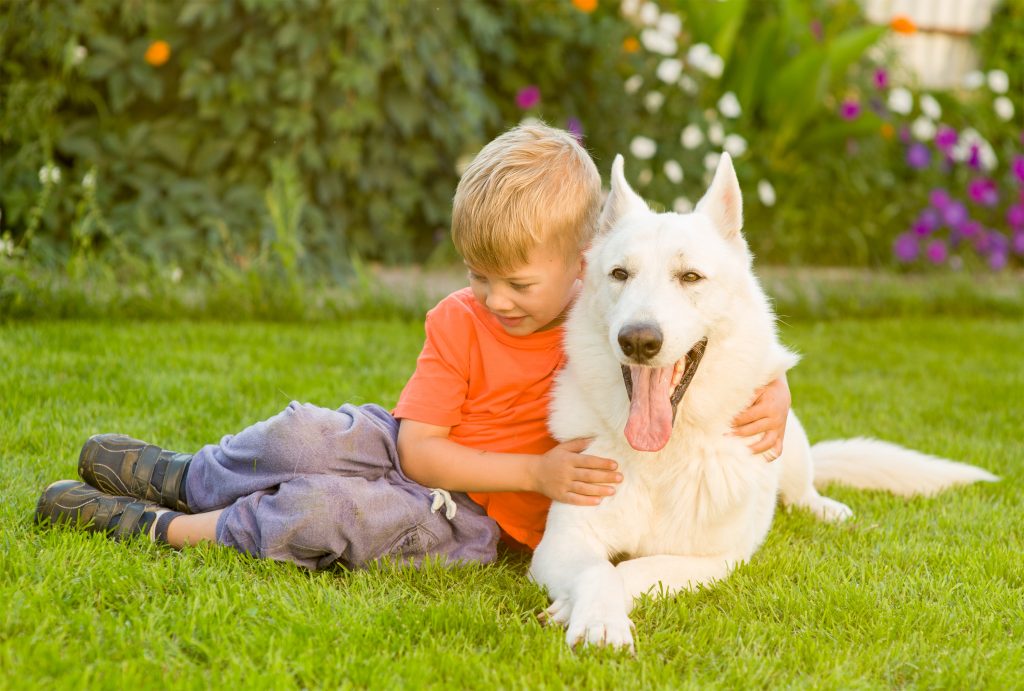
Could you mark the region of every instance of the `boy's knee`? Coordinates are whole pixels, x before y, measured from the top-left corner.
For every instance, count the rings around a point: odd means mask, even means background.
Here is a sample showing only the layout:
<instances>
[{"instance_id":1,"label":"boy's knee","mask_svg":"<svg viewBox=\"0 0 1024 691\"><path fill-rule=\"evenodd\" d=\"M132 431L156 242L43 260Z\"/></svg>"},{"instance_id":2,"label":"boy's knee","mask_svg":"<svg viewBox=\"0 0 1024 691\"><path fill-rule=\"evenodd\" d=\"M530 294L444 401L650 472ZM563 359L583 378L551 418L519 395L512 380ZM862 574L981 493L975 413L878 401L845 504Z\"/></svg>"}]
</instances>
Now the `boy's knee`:
<instances>
[{"instance_id":1,"label":"boy's knee","mask_svg":"<svg viewBox=\"0 0 1024 691\"><path fill-rule=\"evenodd\" d=\"M267 452L274 455L281 455L293 458L301 457L309 459L319 457L332 452L337 435L347 430L352 424L351 417L333 410L309 404L302 404L293 401L285 410L267 421L264 431Z\"/></svg>"}]
</instances>

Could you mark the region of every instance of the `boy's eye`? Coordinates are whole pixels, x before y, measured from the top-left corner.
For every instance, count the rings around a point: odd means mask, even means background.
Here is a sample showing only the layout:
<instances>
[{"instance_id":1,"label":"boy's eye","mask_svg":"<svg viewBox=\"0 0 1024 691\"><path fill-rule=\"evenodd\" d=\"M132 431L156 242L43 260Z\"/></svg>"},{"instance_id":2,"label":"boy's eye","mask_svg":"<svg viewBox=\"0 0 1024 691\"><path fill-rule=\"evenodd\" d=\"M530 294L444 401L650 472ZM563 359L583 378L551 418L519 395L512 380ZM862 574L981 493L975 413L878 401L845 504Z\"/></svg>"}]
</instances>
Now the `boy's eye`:
<instances>
[{"instance_id":1,"label":"boy's eye","mask_svg":"<svg viewBox=\"0 0 1024 691\"><path fill-rule=\"evenodd\" d=\"M522 292L530 288L532 284L524 284L510 283L509 285L516 291Z\"/></svg>"},{"instance_id":2,"label":"boy's eye","mask_svg":"<svg viewBox=\"0 0 1024 691\"><path fill-rule=\"evenodd\" d=\"M478 282L486 282L486 277L480 275L469 271L470 280Z\"/></svg>"}]
</instances>

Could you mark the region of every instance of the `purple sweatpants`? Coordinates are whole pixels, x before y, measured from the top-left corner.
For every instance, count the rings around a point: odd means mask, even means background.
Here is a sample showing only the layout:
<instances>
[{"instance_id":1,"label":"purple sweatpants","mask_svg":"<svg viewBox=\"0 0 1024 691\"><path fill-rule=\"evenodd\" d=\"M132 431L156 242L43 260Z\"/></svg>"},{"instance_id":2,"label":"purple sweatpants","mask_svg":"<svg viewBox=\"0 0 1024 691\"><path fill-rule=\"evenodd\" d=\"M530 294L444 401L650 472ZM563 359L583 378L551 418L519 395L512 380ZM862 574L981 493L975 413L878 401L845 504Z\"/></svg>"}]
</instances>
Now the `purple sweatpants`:
<instances>
[{"instance_id":1,"label":"purple sweatpants","mask_svg":"<svg viewBox=\"0 0 1024 691\"><path fill-rule=\"evenodd\" d=\"M399 466L396 445L398 422L384 409L376 405L355 406L347 404L336 410L292 402L284 411L237 434L224 436L218 445L205 445L192 459L186 480L187 501L195 513L225 508L216 525L216 542L259 557L293 562L309 569L323 568L337 561L354 568L384 557L418 564L425 556L436 555L448 561L490 562L495 558L499 529L483 510L462 493L450 493L457 509L450 520L444 508L431 512L432 492L407 478Z\"/></svg>"}]
</instances>

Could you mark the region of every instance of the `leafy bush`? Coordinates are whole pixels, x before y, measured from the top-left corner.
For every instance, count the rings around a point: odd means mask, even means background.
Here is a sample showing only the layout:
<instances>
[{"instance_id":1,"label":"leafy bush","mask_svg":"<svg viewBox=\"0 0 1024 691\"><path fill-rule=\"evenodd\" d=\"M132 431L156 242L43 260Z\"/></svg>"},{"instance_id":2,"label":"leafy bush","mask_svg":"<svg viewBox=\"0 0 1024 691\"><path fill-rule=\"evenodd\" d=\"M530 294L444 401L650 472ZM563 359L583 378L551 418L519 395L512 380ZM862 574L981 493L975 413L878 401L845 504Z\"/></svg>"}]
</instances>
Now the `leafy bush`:
<instances>
[{"instance_id":1,"label":"leafy bush","mask_svg":"<svg viewBox=\"0 0 1024 691\"><path fill-rule=\"evenodd\" d=\"M526 85L538 85L544 93L544 114L556 125L592 110L603 141L614 147L621 91L603 86L616 76L617 53L604 47L619 44L625 28L614 12L589 13L563 2L376 2L372 0L257 0L111 3L104 0L55 0L46 4L17 0L0 8L0 144L6 152L0 164L2 226L21 249L30 243L37 256L55 263L77 250L103 251L117 260L123 252L154 264L207 268L213 255L242 266L280 245L266 197L275 185L274 171L294 170L290 190L305 201L288 223L300 234L289 250L288 266L338 267L352 254L391 260L423 258L437 246L448 225L450 201L457 179L456 162L523 116L514 95Z\"/></svg>"}]
</instances>

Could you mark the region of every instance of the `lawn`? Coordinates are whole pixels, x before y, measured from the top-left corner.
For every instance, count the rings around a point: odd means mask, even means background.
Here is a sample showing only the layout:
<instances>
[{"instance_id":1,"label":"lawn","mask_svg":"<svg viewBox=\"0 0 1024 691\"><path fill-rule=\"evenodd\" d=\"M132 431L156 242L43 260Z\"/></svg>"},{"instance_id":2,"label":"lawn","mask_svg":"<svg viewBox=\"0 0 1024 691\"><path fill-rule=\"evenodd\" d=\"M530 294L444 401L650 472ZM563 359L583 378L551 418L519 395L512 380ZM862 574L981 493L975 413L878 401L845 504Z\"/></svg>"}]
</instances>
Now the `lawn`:
<instances>
[{"instance_id":1,"label":"lawn","mask_svg":"<svg viewBox=\"0 0 1024 691\"><path fill-rule=\"evenodd\" d=\"M37 529L30 521L34 503L47 482L75 476L78 448L93 433L117 430L186 452L276 412L292 399L337 406L346 401L392 404L413 367L423 333L419 322L387 320L311 325L193 323L27 322L0 327L0 633L0 688L397 687L780 687L863 688L886 687L1009 688L1024 685L1024 589L1021 414L1024 409L1024 325L1019 320L946 317L796 322L782 326L784 340L804 353L805 361L789 375L794 401L812 439L870 434L986 467L1005 478L1001 483L956 490L932 499L900 500L887 495L832 488L828 494L852 506L856 518L840 527L818 523L804 513L780 514L763 548L727 581L706 591L640 604L635 611L637 656L605 651L570 652L560 631L541 627L534 616L546 604L543 593L525 579L526 560L512 555L489 567L304 571L291 566L255 560L213 545L180 552L138 541L126 545L74 531Z\"/></svg>"}]
</instances>

